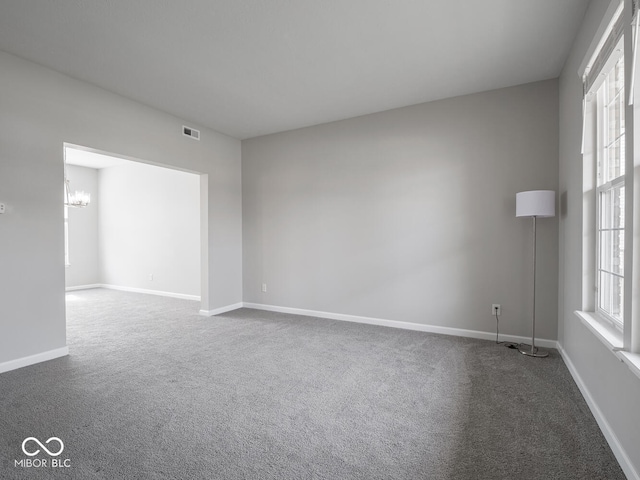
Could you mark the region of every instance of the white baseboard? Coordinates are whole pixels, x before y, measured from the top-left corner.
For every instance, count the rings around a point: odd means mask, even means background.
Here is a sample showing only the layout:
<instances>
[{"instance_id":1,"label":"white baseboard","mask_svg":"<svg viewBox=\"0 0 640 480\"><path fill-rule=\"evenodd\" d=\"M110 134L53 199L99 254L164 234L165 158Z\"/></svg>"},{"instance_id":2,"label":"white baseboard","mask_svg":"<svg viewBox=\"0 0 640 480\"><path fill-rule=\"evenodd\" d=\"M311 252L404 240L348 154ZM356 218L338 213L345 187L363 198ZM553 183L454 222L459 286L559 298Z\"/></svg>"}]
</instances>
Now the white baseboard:
<instances>
[{"instance_id":1,"label":"white baseboard","mask_svg":"<svg viewBox=\"0 0 640 480\"><path fill-rule=\"evenodd\" d=\"M350 315L294 308L244 302L243 307L276 312L310 316L336 320L375 325L441 334L456 336L489 340L495 340L495 333L447 327L384 319ZM517 343L527 343L531 341L531 338L519 336L500 334L500 340ZM557 348L557 340L536 339L536 345L545 348Z\"/></svg>"},{"instance_id":2,"label":"white baseboard","mask_svg":"<svg viewBox=\"0 0 640 480\"><path fill-rule=\"evenodd\" d=\"M610 447L627 478L631 480L640 480L640 476L634 467L625 451L614 432L577 371L568 354L560 344L558 344L558 349L567 367L584 398Z\"/></svg>"},{"instance_id":3,"label":"white baseboard","mask_svg":"<svg viewBox=\"0 0 640 480\"><path fill-rule=\"evenodd\" d=\"M200 310L198 315L206 316L208 317L217 315L241 308L244 306L242 302L226 306L211 310Z\"/></svg>"},{"instance_id":4,"label":"white baseboard","mask_svg":"<svg viewBox=\"0 0 640 480\"><path fill-rule=\"evenodd\" d=\"M67 292L71 291L84 290L89 289L100 288L103 286L100 284L85 284L87 285L82 285L66 287L65 289Z\"/></svg>"},{"instance_id":5,"label":"white baseboard","mask_svg":"<svg viewBox=\"0 0 640 480\"><path fill-rule=\"evenodd\" d=\"M123 291L137 293L149 294L168 297L189 300L200 301L201 297L196 295L192 295L161 291L138 288L132 287L128 287L106 284L100 284L96 287L101 288Z\"/></svg>"},{"instance_id":6,"label":"white baseboard","mask_svg":"<svg viewBox=\"0 0 640 480\"><path fill-rule=\"evenodd\" d=\"M0 374L6 372L31 365L42 362L51 360L68 355L70 351L66 345L65 347L54 349L37 354L12 360L6 362L0 363Z\"/></svg>"}]
</instances>

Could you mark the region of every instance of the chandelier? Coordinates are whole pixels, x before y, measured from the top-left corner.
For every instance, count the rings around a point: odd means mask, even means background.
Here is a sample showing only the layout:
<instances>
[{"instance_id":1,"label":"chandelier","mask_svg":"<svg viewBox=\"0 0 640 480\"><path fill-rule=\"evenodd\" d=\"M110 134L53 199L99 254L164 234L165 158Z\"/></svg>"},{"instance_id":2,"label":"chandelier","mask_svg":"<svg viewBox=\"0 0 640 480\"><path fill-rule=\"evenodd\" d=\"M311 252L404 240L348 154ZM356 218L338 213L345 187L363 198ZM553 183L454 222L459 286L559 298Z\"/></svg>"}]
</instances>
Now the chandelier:
<instances>
[{"instance_id":1,"label":"chandelier","mask_svg":"<svg viewBox=\"0 0 640 480\"><path fill-rule=\"evenodd\" d=\"M85 207L89 205L91 199L89 194L83 191L76 191L73 193L71 193L69 184L69 180L65 178L65 200L64 205L71 207Z\"/></svg>"},{"instance_id":2,"label":"chandelier","mask_svg":"<svg viewBox=\"0 0 640 480\"><path fill-rule=\"evenodd\" d=\"M68 207L72 207L77 208L85 207L89 205L91 199L90 194L83 191L76 191L72 194L71 192L69 179L67 177L67 169L66 156L65 154L64 163L64 174L65 190L64 205Z\"/></svg>"}]
</instances>

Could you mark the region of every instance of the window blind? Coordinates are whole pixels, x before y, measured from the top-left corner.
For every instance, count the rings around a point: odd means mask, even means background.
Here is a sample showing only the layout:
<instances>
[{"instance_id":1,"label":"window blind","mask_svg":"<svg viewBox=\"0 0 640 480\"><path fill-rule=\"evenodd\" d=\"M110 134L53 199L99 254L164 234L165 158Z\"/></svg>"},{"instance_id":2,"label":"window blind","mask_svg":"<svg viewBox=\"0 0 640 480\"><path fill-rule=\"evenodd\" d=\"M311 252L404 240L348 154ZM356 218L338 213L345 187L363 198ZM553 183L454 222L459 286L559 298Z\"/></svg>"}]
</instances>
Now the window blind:
<instances>
[{"instance_id":1,"label":"window blind","mask_svg":"<svg viewBox=\"0 0 640 480\"><path fill-rule=\"evenodd\" d=\"M617 60L612 55L619 41L622 37L624 30L623 12L624 2L621 1L608 27L603 34L603 39L596 49L595 53L587 64L582 78L583 82L582 123L582 131L581 152L583 155L585 150L586 118L587 103L589 95L596 90L604 79L604 75L601 74L608 62ZM633 0L633 7L635 12L637 12L640 0ZM637 16L634 12L634 21L635 21ZM630 103L633 96L629 95Z\"/></svg>"},{"instance_id":2,"label":"window blind","mask_svg":"<svg viewBox=\"0 0 640 480\"><path fill-rule=\"evenodd\" d=\"M604 67L614 50L623 33L624 27L622 9L621 7L617 13L610 31L604 42L600 48L597 54L587 66L583 80L585 93L589 93L595 89L596 84Z\"/></svg>"},{"instance_id":3,"label":"window blind","mask_svg":"<svg viewBox=\"0 0 640 480\"><path fill-rule=\"evenodd\" d=\"M633 30L633 52L632 61L631 78L629 87L628 102L629 105L633 105L634 101L635 80L636 74L636 67L637 55L638 41L640 22L640 15L638 15L638 5L640 2L640 0L633 0L632 5L632 23L635 27Z\"/></svg>"}]
</instances>

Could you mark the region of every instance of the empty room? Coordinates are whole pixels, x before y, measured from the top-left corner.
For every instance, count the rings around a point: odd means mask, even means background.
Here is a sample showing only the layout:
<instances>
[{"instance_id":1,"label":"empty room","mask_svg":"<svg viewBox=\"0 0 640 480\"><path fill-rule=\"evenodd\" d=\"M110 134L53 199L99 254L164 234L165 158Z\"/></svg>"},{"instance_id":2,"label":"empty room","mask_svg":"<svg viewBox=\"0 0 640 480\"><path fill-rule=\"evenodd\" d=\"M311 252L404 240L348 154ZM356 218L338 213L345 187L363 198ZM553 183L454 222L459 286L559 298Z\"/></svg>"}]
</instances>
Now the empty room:
<instances>
[{"instance_id":1,"label":"empty room","mask_svg":"<svg viewBox=\"0 0 640 480\"><path fill-rule=\"evenodd\" d=\"M640 26L637 0L399 0L103 2L98 0L0 1L0 479L640 479L640 157L634 150Z\"/></svg>"},{"instance_id":2,"label":"empty room","mask_svg":"<svg viewBox=\"0 0 640 480\"><path fill-rule=\"evenodd\" d=\"M76 148L65 146L65 237L65 285L67 292L92 288L104 288L160 295L200 301L201 284L200 267L200 180L199 175Z\"/></svg>"}]
</instances>

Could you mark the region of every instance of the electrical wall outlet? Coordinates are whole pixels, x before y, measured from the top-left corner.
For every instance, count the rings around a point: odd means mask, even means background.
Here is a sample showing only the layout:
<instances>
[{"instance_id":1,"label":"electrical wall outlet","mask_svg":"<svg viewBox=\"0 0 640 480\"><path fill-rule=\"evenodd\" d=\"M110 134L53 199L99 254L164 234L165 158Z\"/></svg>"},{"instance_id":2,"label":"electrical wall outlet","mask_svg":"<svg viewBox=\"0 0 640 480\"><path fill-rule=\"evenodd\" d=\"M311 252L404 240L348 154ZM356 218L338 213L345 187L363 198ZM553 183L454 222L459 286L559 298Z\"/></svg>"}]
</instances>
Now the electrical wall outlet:
<instances>
[{"instance_id":1,"label":"electrical wall outlet","mask_svg":"<svg viewBox=\"0 0 640 480\"><path fill-rule=\"evenodd\" d=\"M4 214L6 208L4 203L0 203L0 214Z\"/></svg>"},{"instance_id":2,"label":"electrical wall outlet","mask_svg":"<svg viewBox=\"0 0 640 480\"><path fill-rule=\"evenodd\" d=\"M491 314L495 316L496 315L500 316L501 314L501 305L499 304L492 304L492 310Z\"/></svg>"},{"instance_id":3,"label":"electrical wall outlet","mask_svg":"<svg viewBox=\"0 0 640 480\"><path fill-rule=\"evenodd\" d=\"M262 285L262 292L265 293L267 292L267 285L268 284L264 283Z\"/></svg>"}]
</instances>

